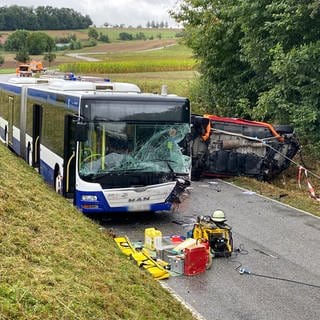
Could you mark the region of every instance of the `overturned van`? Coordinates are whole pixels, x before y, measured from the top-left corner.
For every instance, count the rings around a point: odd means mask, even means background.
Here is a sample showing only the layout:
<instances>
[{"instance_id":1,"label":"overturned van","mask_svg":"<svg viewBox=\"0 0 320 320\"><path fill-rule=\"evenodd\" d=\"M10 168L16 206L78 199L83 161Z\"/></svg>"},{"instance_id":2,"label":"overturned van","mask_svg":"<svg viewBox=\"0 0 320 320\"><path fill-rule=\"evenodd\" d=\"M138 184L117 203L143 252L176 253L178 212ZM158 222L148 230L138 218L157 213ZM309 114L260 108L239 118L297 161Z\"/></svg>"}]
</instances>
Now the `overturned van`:
<instances>
[{"instance_id":1,"label":"overturned van","mask_svg":"<svg viewBox=\"0 0 320 320\"><path fill-rule=\"evenodd\" d=\"M268 123L244 120L244 119L220 117L213 115L192 115L191 121L192 125L191 141L192 159L192 175L193 179L197 179L203 176L224 177L237 176L241 175L245 176L254 177L260 180L269 180L277 175L281 172L289 167L291 160L299 150L299 145L293 128L288 125L273 126Z\"/></svg>"}]
</instances>

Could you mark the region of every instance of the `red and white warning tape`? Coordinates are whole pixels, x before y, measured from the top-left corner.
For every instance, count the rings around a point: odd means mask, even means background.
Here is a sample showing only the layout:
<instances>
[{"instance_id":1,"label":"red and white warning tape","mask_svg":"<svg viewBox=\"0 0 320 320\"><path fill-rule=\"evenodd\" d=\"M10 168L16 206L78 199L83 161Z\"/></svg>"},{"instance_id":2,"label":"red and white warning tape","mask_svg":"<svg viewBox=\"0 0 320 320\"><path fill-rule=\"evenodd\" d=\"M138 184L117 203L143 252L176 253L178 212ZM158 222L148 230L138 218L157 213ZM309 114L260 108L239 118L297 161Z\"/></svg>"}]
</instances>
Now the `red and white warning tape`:
<instances>
[{"instance_id":1,"label":"red and white warning tape","mask_svg":"<svg viewBox=\"0 0 320 320\"><path fill-rule=\"evenodd\" d=\"M320 197L316 194L314 189L312 185L309 180L308 175L308 170L305 168L301 166L299 166L298 169L298 183L300 190L301 188L301 181L302 171L304 174L306 179L307 185L311 198L312 198L320 202Z\"/></svg>"}]
</instances>

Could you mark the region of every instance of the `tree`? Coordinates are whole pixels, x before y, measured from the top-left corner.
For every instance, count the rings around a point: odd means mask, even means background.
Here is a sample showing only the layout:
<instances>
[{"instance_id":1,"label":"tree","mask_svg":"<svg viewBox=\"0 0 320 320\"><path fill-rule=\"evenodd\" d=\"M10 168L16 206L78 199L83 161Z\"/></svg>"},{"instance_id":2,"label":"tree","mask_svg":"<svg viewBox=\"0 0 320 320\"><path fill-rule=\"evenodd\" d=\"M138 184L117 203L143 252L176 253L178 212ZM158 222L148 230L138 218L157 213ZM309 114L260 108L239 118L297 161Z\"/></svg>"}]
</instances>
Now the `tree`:
<instances>
[{"instance_id":1,"label":"tree","mask_svg":"<svg viewBox=\"0 0 320 320\"><path fill-rule=\"evenodd\" d=\"M239 101L242 97L243 85L247 82L247 78L250 74L250 69L247 63L241 59L240 43L239 42L242 37L242 31L235 14L236 6L232 0L226 0L209 5L213 2L208 0L200 1L186 0L187 5L182 7L179 12L174 15L178 22L184 23L186 32L186 43L192 48L197 59L201 61L200 66L201 73L204 80L202 83L207 86L207 90L202 90L208 94L205 98L212 107L208 112L215 113L226 116L239 116L248 117L247 107L240 104Z\"/></svg>"},{"instance_id":2,"label":"tree","mask_svg":"<svg viewBox=\"0 0 320 320\"><path fill-rule=\"evenodd\" d=\"M89 38L92 38L97 40L99 36L99 34L96 28L89 28L88 33Z\"/></svg>"},{"instance_id":3,"label":"tree","mask_svg":"<svg viewBox=\"0 0 320 320\"><path fill-rule=\"evenodd\" d=\"M53 39L45 33L43 32L33 32L28 35L26 41L26 45L28 49L30 54L34 55L38 55L48 51L52 51L55 47L55 43Z\"/></svg>"},{"instance_id":4,"label":"tree","mask_svg":"<svg viewBox=\"0 0 320 320\"><path fill-rule=\"evenodd\" d=\"M1 66L4 62L5 61L3 56L1 54L0 57L0 64Z\"/></svg>"},{"instance_id":5,"label":"tree","mask_svg":"<svg viewBox=\"0 0 320 320\"><path fill-rule=\"evenodd\" d=\"M44 56L44 60L47 61L48 61L49 65L50 68L52 62L56 59L56 54L50 51L51 52L46 53Z\"/></svg>"},{"instance_id":6,"label":"tree","mask_svg":"<svg viewBox=\"0 0 320 320\"><path fill-rule=\"evenodd\" d=\"M24 29L31 28L29 29L34 30L38 27L36 22L34 13L33 13L32 9L25 7L20 7L16 5L6 7L1 7L0 14L0 30L11 30Z\"/></svg>"},{"instance_id":7,"label":"tree","mask_svg":"<svg viewBox=\"0 0 320 320\"><path fill-rule=\"evenodd\" d=\"M33 30L62 29L82 29L87 28L92 25L92 21L88 15L84 16L70 8L54 8L50 6L40 6L35 9L32 7L28 7L13 5L14 6L0 7L0 30L15 30L20 29Z\"/></svg>"},{"instance_id":8,"label":"tree","mask_svg":"<svg viewBox=\"0 0 320 320\"><path fill-rule=\"evenodd\" d=\"M314 152L318 152L318 157L320 154L320 101L319 89L320 83L319 70L314 66L320 66L320 41L316 41L309 44L305 44L294 48L287 52L279 45L273 50L274 58L270 69L277 80L274 86L260 95L257 106L254 110L254 114L258 117L263 118L267 117L272 119L276 119L283 123L292 123L305 145Z\"/></svg>"},{"instance_id":9,"label":"tree","mask_svg":"<svg viewBox=\"0 0 320 320\"><path fill-rule=\"evenodd\" d=\"M134 40L133 39L133 35L129 33L125 32L121 32L120 34L119 32L119 40L126 41Z\"/></svg>"},{"instance_id":10,"label":"tree","mask_svg":"<svg viewBox=\"0 0 320 320\"><path fill-rule=\"evenodd\" d=\"M28 38L29 33L28 31L22 30L18 30L9 35L4 45L5 50L8 51L18 51L25 47L27 36Z\"/></svg>"},{"instance_id":11,"label":"tree","mask_svg":"<svg viewBox=\"0 0 320 320\"><path fill-rule=\"evenodd\" d=\"M201 81L206 105L210 105L210 109L205 111L226 116L235 116L275 122L285 122L294 124L296 129L311 141L314 145L319 142L320 113L320 106L317 87L319 83L319 77L318 72L313 72L309 68L319 65L320 13L320 2L315 0L304 1L286 0L280 2L275 0L241 0L237 1L229 0L216 1L206 0L183 0L177 11L170 13L176 20L184 25L185 31L185 41L193 50L196 57L200 63Z\"/></svg>"},{"instance_id":12,"label":"tree","mask_svg":"<svg viewBox=\"0 0 320 320\"><path fill-rule=\"evenodd\" d=\"M28 51L24 48L23 48L19 50L16 55L14 59L19 62L24 63L28 62L30 59Z\"/></svg>"}]
</instances>

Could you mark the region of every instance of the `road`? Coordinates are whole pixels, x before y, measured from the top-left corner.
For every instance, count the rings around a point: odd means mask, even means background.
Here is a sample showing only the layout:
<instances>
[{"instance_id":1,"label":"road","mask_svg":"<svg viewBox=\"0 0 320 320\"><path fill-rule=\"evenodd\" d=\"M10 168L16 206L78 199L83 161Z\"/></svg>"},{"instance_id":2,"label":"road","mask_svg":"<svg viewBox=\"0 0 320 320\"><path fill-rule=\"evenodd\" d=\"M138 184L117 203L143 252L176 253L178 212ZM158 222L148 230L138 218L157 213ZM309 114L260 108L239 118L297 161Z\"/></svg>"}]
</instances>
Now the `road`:
<instances>
[{"instance_id":1,"label":"road","mask_svg":"<svg viewBox=\"0 0 320 320\"><path fill-rule=\"evenodd\" d=\"M320 252L318 248L320 241L320 219L303 212L238 188L219 180L207 180L192 183L190 194L184 200L177 211L173 213L139 214L101 220L105 228L112 228L117 235L127 235L132 241L143 240L145 227L157 227L165 235L185 234L198 215L209 215L215 209L223 209L233 230L234 248L241 248L240 252L233 254L231 258L217 258L213 260L212 268L204 273L194 276L175 276L163 282L201 315L203 319L212 320L264 320L277 319L305 320L320 319ZM252 274L239 274L239 266L249 269Z\"/></svg>"}]
</instances>

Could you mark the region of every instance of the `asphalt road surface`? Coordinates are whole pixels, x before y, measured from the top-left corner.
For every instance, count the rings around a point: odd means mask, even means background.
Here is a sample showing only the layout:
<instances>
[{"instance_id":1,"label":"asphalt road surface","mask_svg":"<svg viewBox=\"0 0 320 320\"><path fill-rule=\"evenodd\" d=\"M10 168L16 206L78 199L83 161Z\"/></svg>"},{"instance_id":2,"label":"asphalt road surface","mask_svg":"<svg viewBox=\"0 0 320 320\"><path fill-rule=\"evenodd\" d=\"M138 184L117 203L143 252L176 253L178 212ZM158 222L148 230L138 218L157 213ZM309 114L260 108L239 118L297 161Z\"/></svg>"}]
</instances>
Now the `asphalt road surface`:
<instances>
[{"instance_id":1,"label":"asphalt road surface","mask_svg":"<svg viewBox=\"0 0 320 320\"><path fill-rule=\"evenodd\" d=\"M120 216L99 220L105 228L111 228L118 236L127 235L131 241L144 240L144 228L156 227L165 235L180 234L184 236L199 215L209 215L216 209L223 209L228 219L228 224L232 226L235 249L239 248L240 252L233 253L231 258L215 258L210 270L196 276L175 276L163 281L170 288L205 319L210 320L272 320L291 319L289 320L320 319L320 219L303 212L238 188L219 180L206 180L192 183L191 189L175 213L140 213ZM240 274L241 267L251 273Z\"/></svg>"}]
</instances>

